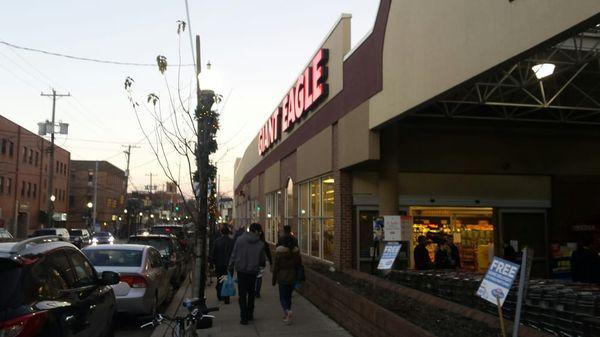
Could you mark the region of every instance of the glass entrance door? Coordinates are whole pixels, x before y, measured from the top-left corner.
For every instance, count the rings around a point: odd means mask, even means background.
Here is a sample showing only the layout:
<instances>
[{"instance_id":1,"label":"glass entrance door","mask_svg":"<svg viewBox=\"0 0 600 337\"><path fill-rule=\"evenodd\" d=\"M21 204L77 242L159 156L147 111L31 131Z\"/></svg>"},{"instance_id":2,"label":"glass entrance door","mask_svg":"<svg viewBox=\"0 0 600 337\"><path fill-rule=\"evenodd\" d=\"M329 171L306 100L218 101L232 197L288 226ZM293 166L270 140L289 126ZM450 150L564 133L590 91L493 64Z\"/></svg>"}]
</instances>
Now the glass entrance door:
<instances>
[{"instance_id":1,"label":"glass entrance door","mask_svg":"<svg viewBox=\"0 0 600 337\"><path fill-rule=\"evenodd\" d=\"M373 246L373 222L378 216L378 211L374 209L364 208L357 207L357 245L358 249L357 264L356 269L363 272L371 272L371 268L373 261L373 256L376 252ZM375 255L375 263L377 263L378 259Z\"/></svg>"}]
</instances>

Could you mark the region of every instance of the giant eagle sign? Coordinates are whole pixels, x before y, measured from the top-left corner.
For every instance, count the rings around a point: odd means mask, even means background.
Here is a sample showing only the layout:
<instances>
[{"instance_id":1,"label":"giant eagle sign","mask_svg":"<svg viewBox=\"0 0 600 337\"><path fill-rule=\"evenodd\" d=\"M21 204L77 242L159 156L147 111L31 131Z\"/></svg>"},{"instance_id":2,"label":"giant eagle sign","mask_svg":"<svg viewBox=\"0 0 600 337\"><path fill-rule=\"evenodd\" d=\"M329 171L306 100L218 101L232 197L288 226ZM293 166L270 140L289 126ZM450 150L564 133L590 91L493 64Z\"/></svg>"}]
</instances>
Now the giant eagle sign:
<instances>
[{"instance_id":1,"label":"giant eagle sign","mask_svg":"<svg viewBox=\"0 0 600 337\"><path fill-rule=\"evenodd\" d=\"M258 151L261 156L277 141L281 138L282 132L290 130L307 112L315 108L328 94L328 86L327 82L328 74L328 69L327 65L329 57L328 49L320 49L314 57L308 66L300 76L259 132L258 139Z\"/></svg>"}]
</instances>

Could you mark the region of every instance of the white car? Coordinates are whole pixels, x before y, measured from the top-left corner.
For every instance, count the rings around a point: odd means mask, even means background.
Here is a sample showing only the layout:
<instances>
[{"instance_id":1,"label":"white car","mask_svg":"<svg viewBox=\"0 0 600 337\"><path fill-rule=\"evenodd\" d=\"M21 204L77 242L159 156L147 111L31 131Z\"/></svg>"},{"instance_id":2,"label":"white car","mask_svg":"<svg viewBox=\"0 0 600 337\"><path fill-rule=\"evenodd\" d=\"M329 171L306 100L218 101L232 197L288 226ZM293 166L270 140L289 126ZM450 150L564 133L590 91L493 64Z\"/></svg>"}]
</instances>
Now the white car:
<instances>
[{"instance_id":1,"label":"white car","mask_svg":"<svg viewBox=\"0 0 600 337\"><path fill-rule=\"evenodd\" d=\"M150 246L130 244L113 244L111 245L94 245L85 247L81 250L89 259L99 274L105 271L112 271L120 274L120 282L112 286L115 294L117 313L124 313L136 315L155 315L157 309L168 297L172 290L169 278L168 267L168 262L164 262L159 252L154 248Z\"/></svg>"}]
</instances>

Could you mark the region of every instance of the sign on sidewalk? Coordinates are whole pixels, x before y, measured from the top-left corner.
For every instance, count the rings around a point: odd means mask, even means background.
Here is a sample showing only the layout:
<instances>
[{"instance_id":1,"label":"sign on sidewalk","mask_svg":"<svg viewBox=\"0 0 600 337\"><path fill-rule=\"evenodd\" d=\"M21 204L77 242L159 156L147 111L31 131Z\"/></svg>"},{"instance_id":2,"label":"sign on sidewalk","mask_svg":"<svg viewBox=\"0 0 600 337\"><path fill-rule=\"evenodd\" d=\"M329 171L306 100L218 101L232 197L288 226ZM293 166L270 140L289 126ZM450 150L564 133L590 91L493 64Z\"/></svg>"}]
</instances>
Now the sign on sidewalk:
<instances>
[{"instance_id":1,"label":"sign on sidewalk","mask_svg":"<svg viewBox=\"0 0 600 337\"><path fill-rule=\"evenodd\" d=\"M498 257L494 257L492 262L485 275L477 292L478 296L492 303L492 304L502 306L515 279L520 266L516 264Z\"/></svg>"},{"instance_id":2,"label":"sign on sidewalk","mask_svg":"<svg viewBox=\"0 0 600 337\"><path fill-rule=\"evenodd\" d=\"M380 270L384 270L391 269L398 254L400 250L401 244L396 242L386 243L383 253L379 261L378 268Z\"/></svg>"}]
</instances>

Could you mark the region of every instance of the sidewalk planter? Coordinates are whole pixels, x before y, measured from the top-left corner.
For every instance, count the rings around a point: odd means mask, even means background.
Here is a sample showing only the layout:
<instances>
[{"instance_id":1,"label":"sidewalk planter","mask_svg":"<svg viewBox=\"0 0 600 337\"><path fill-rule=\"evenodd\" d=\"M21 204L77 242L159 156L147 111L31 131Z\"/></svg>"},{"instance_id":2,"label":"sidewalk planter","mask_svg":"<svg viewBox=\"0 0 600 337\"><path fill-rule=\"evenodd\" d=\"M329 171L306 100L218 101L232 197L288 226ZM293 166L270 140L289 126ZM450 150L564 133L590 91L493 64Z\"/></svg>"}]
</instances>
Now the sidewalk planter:
<instances>
[{"instance_id":1,"label":"sidewalk planter","mask_svg":"<svg viewBox=\"0 0 600 337\"><path fill-rule=\"evenodd\" d=\"M497 317L472 308L461 305L421 291L414 290L374 276L352 270L332 273L314 264L307 268L307 282L303 285L302 294L314 303L323 311L356 336L448 336L456 337L479 336L499 336L499 321ZM532 337L550 336L531 328L521 327L519 336ZM507 322L506 327L509 332L512 327L512 322Z\"/></svg>"},{"instance_id":2,"label":"sidewalk planter","mask_svg":"<svg viewBox=\"0 0 600 337\"><path fill-rule=\"evenodd\" d=\"M434 337L434 335L424 330L383 307L352 291L348 288L306 267L306 282L302 285L300 293L316 305L325 313L346 329L353 335L359 337L407 337L411 336Z\"/></svg>"}]
</instances>

